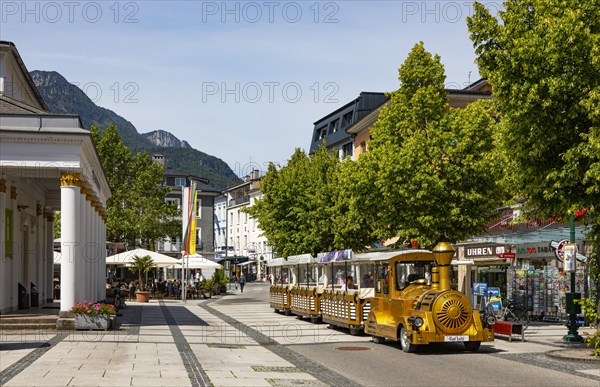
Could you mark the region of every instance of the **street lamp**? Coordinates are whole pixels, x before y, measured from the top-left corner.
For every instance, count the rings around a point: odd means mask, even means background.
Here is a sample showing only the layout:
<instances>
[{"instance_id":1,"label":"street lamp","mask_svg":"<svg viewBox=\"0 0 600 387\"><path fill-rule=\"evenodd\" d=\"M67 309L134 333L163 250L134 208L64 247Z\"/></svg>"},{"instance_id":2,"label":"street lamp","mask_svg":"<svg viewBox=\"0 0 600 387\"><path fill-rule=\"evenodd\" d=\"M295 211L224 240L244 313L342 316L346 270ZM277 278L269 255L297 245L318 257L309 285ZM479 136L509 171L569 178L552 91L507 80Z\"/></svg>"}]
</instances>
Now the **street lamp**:
<instances>
[{"instance_id":1,"label":"street lamp","mask_svg":"<svg viewBox=\"0 0 600 387\"><path fill-rule=\"evenodd\" d=\"M567 322L568 332L563 338L563 341L576 342L580 342L584 339L578 334L577 319L577 314L581 312L581 306L574 301L581 298L581 294L575 292L576 259L576 244L572 251L564 251L564 255L563 259L565 263L565 270L570 270L570 292L566 294L566 308L569 315L569 321ZM570 230L570 243L575 245L575 219L574 214L571 214L569 222ZM571 262L568 266L567 262ZM570 256L566 257L568 253Z\"/></svg>"}]
</instances>

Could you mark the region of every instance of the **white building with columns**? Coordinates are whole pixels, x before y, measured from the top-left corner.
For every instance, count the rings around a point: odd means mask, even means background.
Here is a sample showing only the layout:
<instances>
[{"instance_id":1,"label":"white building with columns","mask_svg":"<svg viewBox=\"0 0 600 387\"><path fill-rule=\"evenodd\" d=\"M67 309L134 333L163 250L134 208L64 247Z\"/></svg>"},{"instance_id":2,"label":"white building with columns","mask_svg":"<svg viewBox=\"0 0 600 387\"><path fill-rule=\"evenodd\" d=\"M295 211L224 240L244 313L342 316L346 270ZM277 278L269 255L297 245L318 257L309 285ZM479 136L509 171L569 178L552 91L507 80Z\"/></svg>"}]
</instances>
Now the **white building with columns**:
<instances>
[{"instance_id":1,"label":"white building with columns","mask_svg":"<svg viewBox=\"0 0 600 387\"><path fill-rule=\"evenodd\" d=\"M105 298L106 257L106 202L111 194L89 131L84 129L78 116L51 114L35 86L14 44L0 40L0 313L4 314L19 309L27 309L38 301L39 305L52 301L53 289L53 216L56 211L61 212L60 312L68 312L75 303L84 300L97 301Z\"/></svg>"}]
</instances>

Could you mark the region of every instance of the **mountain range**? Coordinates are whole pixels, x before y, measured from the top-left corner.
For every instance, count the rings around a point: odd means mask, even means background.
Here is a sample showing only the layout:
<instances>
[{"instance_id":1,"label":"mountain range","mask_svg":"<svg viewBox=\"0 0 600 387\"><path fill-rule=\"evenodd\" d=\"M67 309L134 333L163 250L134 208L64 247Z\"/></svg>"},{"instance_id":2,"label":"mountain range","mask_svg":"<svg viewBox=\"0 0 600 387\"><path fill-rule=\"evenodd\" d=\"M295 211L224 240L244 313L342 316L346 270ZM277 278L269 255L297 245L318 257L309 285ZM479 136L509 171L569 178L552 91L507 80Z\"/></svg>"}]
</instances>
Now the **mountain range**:
<instances>
[{"instance_id":1,"label":"mountain range","mask_svg":"<svg viewBox=\"0 0 600 387\"><path fill-rule=\"evenodd\" d=\"M110 110L96 105L79 87L70 83L60 74L54 71L31 71L31 76L52 114L72 114L79 115L84 126L88 129L95 124L102 130L112 123L116 125L125 144L135 153L145 151L151 155L157 153L164 155L169 173L191 175L207 178L211 187L218 189L235 184L241 181L223 160L192 148L188 142L179 139L171 133L165 130L157 130L146 133L139 133L135 126L129 121Z\"/></svg>"}]
</instances>

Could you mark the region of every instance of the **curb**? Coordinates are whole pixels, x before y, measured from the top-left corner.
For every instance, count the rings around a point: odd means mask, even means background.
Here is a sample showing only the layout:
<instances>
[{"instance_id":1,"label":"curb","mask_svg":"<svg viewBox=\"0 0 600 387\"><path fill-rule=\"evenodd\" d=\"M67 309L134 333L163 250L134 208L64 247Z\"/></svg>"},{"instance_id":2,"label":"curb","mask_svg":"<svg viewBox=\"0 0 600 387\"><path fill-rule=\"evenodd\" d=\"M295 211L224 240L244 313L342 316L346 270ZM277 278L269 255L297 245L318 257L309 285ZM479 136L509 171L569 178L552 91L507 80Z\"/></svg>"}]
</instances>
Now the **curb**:
<instances>
[{"instance_id":1,"label":"curb","mask_svg":"<svg viewBox=\"0 0 600 387\"><path fill-rule=\"evenodd\" d=\"M592 352L591 349L584 349L576 350L578 349L570 350L566 350L553 350L545 352L545 356L555 359L562 360L577 362L596 363L600 364L600 357L593 357L593 355L590 357L580 357L570 356L563 353L572 351L576 351L584 353L585 352Z\"/></svg>"}]
</instances>

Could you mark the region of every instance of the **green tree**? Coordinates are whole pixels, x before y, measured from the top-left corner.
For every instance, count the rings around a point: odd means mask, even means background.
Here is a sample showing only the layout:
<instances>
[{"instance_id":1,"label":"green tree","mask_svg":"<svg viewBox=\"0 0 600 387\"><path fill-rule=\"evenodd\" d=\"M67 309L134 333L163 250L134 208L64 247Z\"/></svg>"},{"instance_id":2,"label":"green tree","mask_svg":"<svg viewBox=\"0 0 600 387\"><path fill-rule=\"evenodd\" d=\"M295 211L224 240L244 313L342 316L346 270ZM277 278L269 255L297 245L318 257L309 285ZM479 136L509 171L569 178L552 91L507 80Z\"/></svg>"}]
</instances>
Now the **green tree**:
<instances>
[{"instance_id":1,"label":"green tree","mask_svg":"<svg viewBox=\"0 0 600 387\"><path fill-rule=\"evenodd\" d=\"M260 183L263 197L245 211L258 220L261 230L280 255L284 256L327 251L344 247L342 242L334 243L334 235L332 223L336 192L333 182L341 161L334 155L330 155L325 148L322 148L308 157L303 150L297 149L285 166L278 170L274 164L270 164L267 172Z\"/></svg>"},{"instance_id":2,"label":"green tree","mask_svg":"<svg viewBox=\"0 0 600 387\"><path fill-rule=\"evenodd\" d=\"M466 19L475 49L480 73L493 85L495 104L499 114L505 149L514 160L515 167L512 171L515 192L526 193L529 213L554 217L567 215L588 207L587 215L593 222L588 238L595 247L591 262L592 271L599 281L600 226L598 227L598 205L600 198L600 5L597 0L585 0L574 2L563 0L509 0L504 3L505 10L496 18L481 4L476 4L473 16Z\"/></svg>"},{"instance_id":3,"label":"green tree","mask_svg":"<svg viewBox=\"0 0 600 387\"><path fill-rule=\"evenodd\" d=\"M500 116L505 149L515 161L516 167L513 171L516 192L526 193L530 204L538 214L552 216L563 215L587 207L591 209L599 202L599 164L598 141L600 116L600 4L595 0L585 0L574 3L564 0L511 0L504 3L505 10L496 19L482 4L476 4L474 16L468 18L468 27L478 56L477 61L480 72L493 86L495 103Z\"/></svg>"},{"instance_id":4,"label":"green tree","mask_svg":"<svg viewBox=\"0 0 600 387\"><path fill-rule=\"evenodd\" d=\"M391 94L390 103L382 108L379 118L371 130L372 136L367 153L359 159L358 163L366 163L363 169L368 175L362 180L371 179L373 188L363 210L368 213L363 218L371 221L374 234L383 239L398 235L401 240L419 240L420 244L428 245L438 241L455 242L483 231L492 209L500 204L503 193L497 181L502 165L495 156L495 143L493 132L496 125L489 104L483 101L473 103L464 109L450 109L444 88L445 74L439 56L433 56L425 50L421 42L414 47L399 70L400 89Z\"/></svg>"},{"instance_id":5,"label":"green tree","mask_svg":"<svg viewBox=\"0 0 600 387\"><path fill-rule=\"evenodd\" d=\"M178 218L178 211L173 204L164 202L165 197L170 189L164 185L164 167L152 161L145 151L132 156L130 149L123 142L119 135L115 126L111 125L105 130L101 132L94 126L91 131L112 195L107 204L107 239L114 242L128 242L130 246L152 246L154 242L163 237L176 235L180 232L181 224Z\"/></svg>"}]
</instances>

